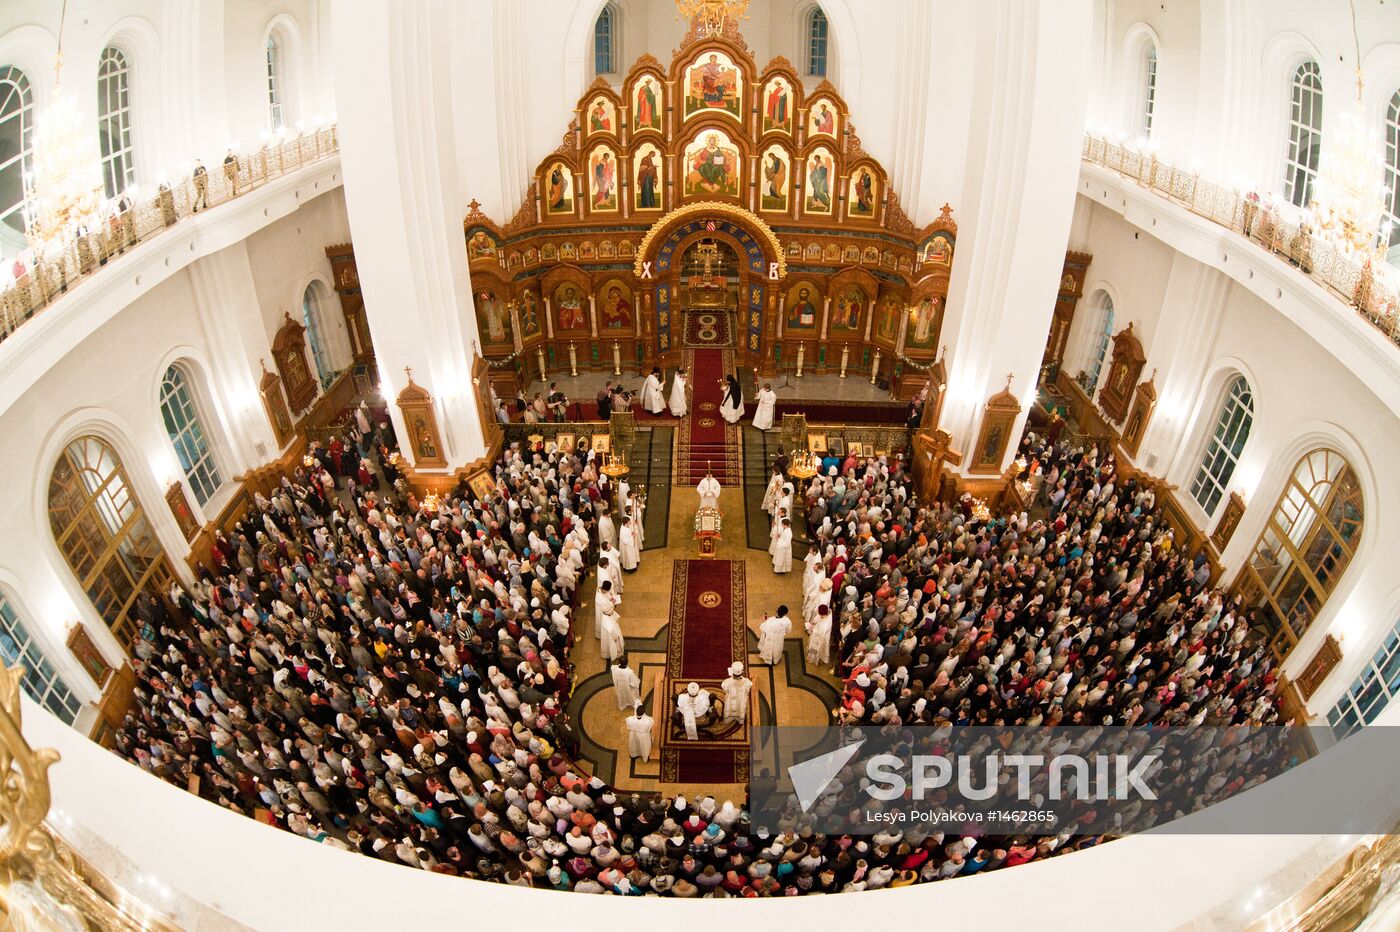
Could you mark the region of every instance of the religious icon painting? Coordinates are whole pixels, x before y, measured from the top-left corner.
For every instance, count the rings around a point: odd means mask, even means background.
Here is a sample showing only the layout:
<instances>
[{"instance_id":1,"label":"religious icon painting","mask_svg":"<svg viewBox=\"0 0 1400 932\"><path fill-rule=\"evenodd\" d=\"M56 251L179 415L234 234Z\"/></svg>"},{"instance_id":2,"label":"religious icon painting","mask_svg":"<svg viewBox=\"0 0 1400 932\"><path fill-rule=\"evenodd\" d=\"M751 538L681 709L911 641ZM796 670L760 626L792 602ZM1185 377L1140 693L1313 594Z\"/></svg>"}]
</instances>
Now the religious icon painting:
<instances>
[{"instance_id":1,"label":"religious icon painting","mask_svg":"<svg viewBox=\"0 0 1400 932\"><path fill-rule=\"evenodd\" d=\"M876 337L883 342L892 344L897 336L897 332L902 305L898 295L888 294L880 301L879 310L875 319L874 332Z\"/></svg>"},{"instance_id":2,"label":"religious icon painting","mask_svg":"<svg viewBox=\"0 0 1400 932\"><path fill-rule=\"evenodd\" d=\"M840 261L841 257L841 249L836 243L828 242L824 247L822 253L822 261L829 263L836 263Z\"/></svg>"},{"instance_id":3,"label":"religious icon painting","mask_svg":"<svg viewBox=\"0 0 1400 932\"><path fill-rule=\"evenodd\" d=\"M556 289L554 297L557 329L561 331L576 331L589 329L584 308L584 297L579 287L571 282L564 282Z\"/></svg>"},{"instance_id":4,"label":"religious icon painting","mask_svg":"<svg viewBox=\"0 0 1400 932\"><path fill-rule=\"evenodd\" d=\"M589 207L592 212L616 212L618 208L618 195L617 190L618 174L617 159L612 149L606 146L597 146L589 155Z\"/></svg>"},{"instance_id":5,"label":"religious icon painting","mask_svg":"<svg viewBox=\"0 0 1400 932\"><path fill-rule=\"evenodd\" d=\"M633 128L636 132L661 129L662 89L660 82L652 75L646 74L634 85L632 103L633 111Z\"/></svg>"},{"instance_id":6,"label":"religious icon painting","mask_svg":"<svg viewBox=\"0 0 1400 932\"><path fill-rule=\"evenodd\" d=\"M813 453L823 453L827 452L827 438L825 433L808 433L808 450Z\"/></svg>"},{"instance_id":7,"label":"religious icon painting","mask_svg":"<svg viewBox=\"0 0 1400 932\"><path fill-rule=\"evenodd\" d=\"M556 441L560 450L570 453L575 451L576 444L575 435L571 433L561 433L556 435Z\"/></svg>"},{"instance_id":8,"label":"religious icon painting","mask_svg":"<svg viewBox=\"0 0 1400 932\"><path fill-rule=\"evenodd\" d=\"M611 99L601 95L596 97L589 103L585 116L588 136L599 133L617 134L617 117L616 108Z\"/></svg>"},{"instance_id":9,"label":"religious icon painting","mask_svg":"<svg viewBox=\"0 0 1400 932\"><path fill-rule=\"evenodd\" d=\"M820 136L825 136L833 139L837 138L837 133L839 117L837 108L831 98L821 97L812 101L808 111L808 139Z\"/></svg>"},{"instance_id":10,"label":"religious icon painting","mask_svg":"<svg viewBox=\"0 0 1400 932\"><path fill-rule=\"evenodd\" d=\"M937 339L939 327L938 314L942 299L938 296L924 297L916 306L910 309L910 319L905 337L905 349L932 350Z\"/></svg>"},{"instance_id":11,"label":"religious icon painting","mask_svg":"<svg viewBox=\"0 0 1400 932\"><path fill-rule=\"evenodd\" d=\"M568 165L562 162L553 162L546 171L544 180L545 200L545 209L547 214L574 214L573 176Z\"/></svg>"},{"instance_id":12,"label":"religious icon painting","mask_svg":"<svg viewBox=\"0 0 1400 932\"><path fill-rule=\"evenodd\" d=\"M783 145L769 145L763 154L760 165L761 180L760 185L760 209L764 211L787 212L791 185L791 159Z\"/></svg>"},{"instance_id":13,"label":"religious icon painting","mask_svg":"<svg viewBox=\"0 0 1400 932\"><path fill-rule=\"evenodd\" d=\"M507 309L494 292L483 290L475 294L475 304L479 333L484 345L508 343L512 342L510 317Z\"/></svg>"},{"instance_id":14,"label":"religious icon painting","mask_svg":"<svg viewBox=\"0 0 1400 932\"><path fill-rule=\"evenodd\" d=\"M781 76L775 76L764 86L761 102L763 115L761 128L762 132L778 131L792 133L793 91L788 80Z\"/></svg>"},{"instance_id":15,"label":"religious icon painting","mask_svg":"<svg viewBox=\"0 0 1400 932\"><path fill-rule=\"evenodd\" d=\"M685 148L685 169L684 194L688 196L695 195L723 195L737 197L739 192L740 157L737 149L726 134L718 130L711 129L702 131L696 140Z\"/></svg>"},{"instance_id":16,"label":"religious icon painting","mask_svg":"<svg viewBox=\"0 0 1400 932\"><path fill-rule=\"evenodd\" d=\"M611 453L611 435L606 433L600 433L591 435L591 448L594 453Z\"/></svg>"},{"instance_id":17,"label":"religious icon painting","mask_svg":"<svg viewBox=\"0 0 1400 932\"><path fill-rule=\"evenodd\" d=\"M785 301L785 326L787 330L816 330L818 316L818 307L822 298L816 287L809 282L798 282L789 289Z\"/></svg>"},{"instance_id":18,"label":"religious icon painting","mask_svg":"<svg viewBox=\"0 0 1400 932\"><path fill-rule=\"evenodd\" d=\"M806 165L806 184L804 204L804 212L809 214L832 215L833 201L832 186L835 174L834 157L826 147L817 147L808 157Z\"/></svg>"},{"instance_id":19,"label":"religious icon painting","mask_svg":"<svg viewBox=\"0 0 1400 932\"><path fill-rule=\"evenodd\" d=\"M863 457L865 454L865 446L860 442L854 442L848 443L847 450L848 455L858 457Z\"/></svg>"},{"instance_id":20,"label":"religious icon painting","mask_svg":"<svg viewBox=\"0 0 1400 932\"><path fill-rule=\"evenodd\" d=\"M597 249L595 244L591 241L585 241L579 245L578 255L581 260L589 260L596 259L597 255Z\"/></svg>"},{"instance_id":21,"label":"religious icon painting","mask_svg":"<svg viewBox=\"0 0 1400 932\"><path fill-rule=\"evenodd\" d=\"M639 145L633 156L633 184L634 210L641 211L661 210L662 206L663 157L657 145L647 142Z\"/></svg>"},{"instance_id":22,"label":"religious icon painting","mask_svg":"<svg viewBox=\"0 0 1400 932\"><path fill-rule=\"evenodd\" d=\"M800 243L796 242L792 242L787 245L786 254L787 258L797 259L801 257L802 253L802 248Z\"/></svg>"},{"instance_id":23,"label":"religious icon painting","mask_svg":"<svg viewBox=\"0 0 1400 932\"><path fill-rule=\"evenodd\" d=\"M632 258L635 254L635 244L629 240L623 240L619 243L618 250L618 258Z\"/></svg>"},{"instance_id":24,"label":"religious icon painting","mask_svg":"<svg viewBox=\"0 0 1400 932\"><path fill-rule=\"evenodd\" d=\"M849 187L847 201L847 215L852 218L870 218L875 215L878 184L869 166L861 165L854 170L849 181Z\"/></svg>"},{"instance_id":25,"label":"religious icon painting","mask_svg":"<svg viewBox=\"0 0 1400 932\"><path fill-rule=\"evenodd\" d=\"M523 340L528 341L541 335L543 331L539 297L532 288L523 292L518 305L521 335Z\"/></svg>"},{"instance_id":26,"label":"religious icon painting","mask_svg":"<svg viewBox=\"0 0 1400 932\"><path fill-rule=\"evenodd\" d=\"M604 259L611 259L616 257L616 244L610 240L604 240L599 243L597 249L598 257Z\"/></svg>"},{"instance_id":27,"label":"religious icon painting","mask_svg":"<svg viewBox=\"0 0 1400 932\"><path fill-rule=\"evenodd\" d=\"M551 262L558 260L558 251L557 246L553 243L545 243L540 250L540 256L542 261Z\"/></svg>"},{"instance_id":28,"label":"religious icon painting","mask_svg":"<svg viewBox=\"0 0 1400 932\"><path fill-rule=\"evenodd\" d=\"M858 264L860 256L860 248L854 245L847 245L843 251L842 256L842 261L849 264Z\"/></svg>"},{"instance_id":29,"label":"religious icon painting","mask_svg":"<svg viewBox=\"0 0 1400 932\"><path fill-rule=\"evenodd\" d=\"M857 287L850 287L839 293L833 304L830 328L832 334L854 335L859 334L863 326L865 307L867 303L865 292Z\"/></svg>"},{"instance_id":30,"label":"religious icon painting","mask_svg":"<svg viewBox=\"0 0 1400 932\"><path fill-rule=\"evenodd\" d=\"M483 230L477 229L468 239L467 245L469 261L474 261L480 259L497 259L497 248L494 239Z\"/></svg>"},{"instance_id":31,"label":"religious icon painting","mask_svg":"<svg viewBox=\"0 0 1400 932\"><path fill-rule=\"evenodd\" d=\"M719 51L709 51L702 54L684 73L684 104L683 117L687 119L699 113L723 112L737 119L741 118L741 99L743 88L743 78L738 68L728 55Z\"/></svg>"},{"instance_id":32,"label":"religious icon painting","mask_svg":"<svg viewBox=\"0 0 1400 932\"><path fill-rule=\"evenodd\" d=\"M598 293L598 305L601 329L630 331L634 324L634 309L631 291L620 279L610 279L603 284Z\"/></svg>"}]
</instances>

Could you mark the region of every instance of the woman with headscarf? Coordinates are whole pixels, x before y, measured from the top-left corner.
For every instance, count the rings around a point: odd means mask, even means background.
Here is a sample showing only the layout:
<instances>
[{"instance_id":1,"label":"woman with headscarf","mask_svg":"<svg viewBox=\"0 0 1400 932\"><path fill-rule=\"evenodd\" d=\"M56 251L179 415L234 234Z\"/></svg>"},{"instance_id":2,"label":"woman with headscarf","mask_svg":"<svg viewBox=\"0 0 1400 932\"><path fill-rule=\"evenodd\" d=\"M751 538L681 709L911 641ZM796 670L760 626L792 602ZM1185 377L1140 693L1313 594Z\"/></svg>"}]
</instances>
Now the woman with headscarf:
<instances>
[{"instance_id":1,"label":"woman with headscarf","mask_svg":"<svg viewBox=\"0 0 1400 932\"><path fill-rule=\"evenodd\" d=\"M731 424L737 424L744 416L744 404L741 387L737 375L729 374L721 383L724 388L724 396L720 410L724 419Z\"/></svg>"}]
</instances>

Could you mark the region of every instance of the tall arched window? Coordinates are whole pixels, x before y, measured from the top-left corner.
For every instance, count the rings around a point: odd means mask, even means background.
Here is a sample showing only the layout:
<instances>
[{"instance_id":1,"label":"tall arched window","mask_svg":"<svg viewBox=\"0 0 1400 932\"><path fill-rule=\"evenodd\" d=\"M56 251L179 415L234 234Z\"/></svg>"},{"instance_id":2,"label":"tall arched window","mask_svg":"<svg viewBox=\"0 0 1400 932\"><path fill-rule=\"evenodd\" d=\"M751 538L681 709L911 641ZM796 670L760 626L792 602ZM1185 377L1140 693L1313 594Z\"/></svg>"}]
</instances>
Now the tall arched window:
<instances>
[{"instance_id":1,"label":"tall arched window","mask_svg":"<svg viewBox=\"0 0 1400 932\"><path fill-rule=\"evenodd\" d=\"M1386 192L1383 222L1389 224L1389 234L1382 246L1388 250L1400 245L1400 89L1396 90L1388 105L1385 126L1385 164Z\"/></svg>"},{"instance_id":2,"label":"tall arched window","mask_svg":"<svg viewBox=\"0 0 1400 932\"><path fill-rule=\"evenodd\" d=\"M23 210L25 199L24 174L31 167L34 108L32 87L24 72L13 66L0 66L0 255L13 256L25 246L25 223Z\"/></svg>"},{"instance_id":3,"label":"tall arched window","mask_svg":"<svg viewBox=\"0 0 1400 932\"><path fill-rule=\"evenodd\" d=\"M98 78L98 128L105 193L113 199L135 181L133 153L131 138L130 95L130 73L126 56L119 48L109 46L103 50L99 63Z\"/></svg>"},{"instance_id":4,"label":"tall arched window","mask_svg":"<svg viewBox=\"0 0 1400 932\"><path fill-rule=\"evenodd\" d=\"M613 3L607 3L595 20L594 35L594 74L611 74L617 70L616 65L618 13Z\"/></svg>"},{"instance_id":5,"label":"tall arched window","mask_svg":"<svg viewBox=\"0 0 1400 932\"><path fill-rule=\"evenodd\" d=\"M266 45L266 71L269 124L271 130L275 132L283 127L283 99L284 95L283 82L283 59L281 45L275 34L269 34Z\"/></svg>"},{"instance_id":6,"label":"tall arched window","mask_svg":"<svg viewBox=\"0 0 1400 932\"><path fill-rule=\"evenodd\" d=\"M1306 207L1311 202L1313 189L1317 174L1321 144L1323 94L1319 66L1315 61L1307 60L1298 66L1292 77L1289 131L1289 140L1284 193L1287 200L1298 207Z\"/></svg>"},{"instance_id":7,"label":"tall arched window","mask_svg":"<svg viewBox=\"0 0 1400 932\"><path fill-rule=\"evenodd\" d=\"M51 474L48 492L48 507L51 530L61 553L94 607L122 644L129 646L138 634L142 595L162 598L175 578L155 532L137 500L116 452L103 440L90 434L74 441L63 451Z\"/></svg>"},{"instance_id":8,"label":"tall arched window","mask_svg":"<svg viewBox=\"0 0 1400 932\"><path fill-rule=\"evenodd\" d=\"M1153 126L1158 60L1156 45L1149 41L1146 45L1142 66L1142 93L1139 129L1144 138L1150 138Z\"/></svg>"},{"instance_id":9,"label":"tall arched window","mask_svg":"<svg viewBox=\"0 0 1400 932\"><path fill-rule=\"evenodd\" d=\"M1090 336L1090 351L1084 371L1083 386L1087 394L1092 397L1100 377L1103 365L1106 359L1113 332L1114 312L1112 299L1104 292L1101 297L1101 307L1099 319Z\"/></svg>"},{"instance_id":10,"label":"tall arched window","mask_svg":"<svg viewBox=\"0 0 1400 932\"><path fill-rule=\"evenodd\" d=\"M1351 686L1328 715L1328 721L1338 739L1343 738L1375 720L1390 701L1400 695L1400 622L1379 646L1371 659L1356 678Z\"/></svg>"},{"instance_id":11,"label":"tall arched window","mask_svg":"<svg viewBox=\"0 0 1400 932\"><path fill-rule=\"evenodd\" d=\"M25 669L22 686L29 697L68 724L72 724L80 708L80 703L34 641L27 627L4 592L0 590L0 657L8 667L21 663Z\"/></svg>"},{"instance_id":12,"label":"tall arched window","mask_svg":"<svg viewBox=\"0 0 1400 932\"><path fill-rule=\"evenodd\" d=\"M1225 494L1251 430L1254 411L1251 388L1244 376L1238 375L1230 382L1219 410L1214 429L1208 441L1191 490L1192 495L1208 515L1212 515Z\"/></svg>"},{"instance_id":13,"label":"tall arched window","mask_svg":"<svg viewBox=\"0 0 1400 932\"><path fill-rule=\"evenodd\" d=\"M809 12L807 23L808 48L807 53L807 76L826 77L827 70L829 23L823 10L818 5Z\"/></svg>"},{"instance_id":14,"label":"tall arched window","mask_svg":"<svg viewBox=\"0 0 1400 932\"><path fill-rule=\"evenodd\" d=\"M1240 586L1247 602L1258 610L1262 626L1278 654L1285 654L1304 634L1343 575L1361 541L1364 519L1363 493L1353 468L1338 452L1321 447L1300 458L1254 548Z\"/></svg>"},{"instance_id":15,"label":"tall arched window","mask_svg":"<svg viewBox=\"0 0 1400 932\"><path fill-rule=\"evenodd\" d=\"M336 375L323 334L321 306L316 283L314 282L307 286L303 296L303 323L317 373L323 388L327 388L333 382Z\"/></svg>"},{"instance_id":16,"label":"tall arched window","mask_svg":"<svg viewBox=\"0 0 1400 932\"><path fill-rule=\"evenodd\" d=\"M224 482L207 439L186 372L179 365L172 365L165 373L160 392L160 407L162 419L183 473L201 506L207 503Z\"/></svg>"}]
</instances>

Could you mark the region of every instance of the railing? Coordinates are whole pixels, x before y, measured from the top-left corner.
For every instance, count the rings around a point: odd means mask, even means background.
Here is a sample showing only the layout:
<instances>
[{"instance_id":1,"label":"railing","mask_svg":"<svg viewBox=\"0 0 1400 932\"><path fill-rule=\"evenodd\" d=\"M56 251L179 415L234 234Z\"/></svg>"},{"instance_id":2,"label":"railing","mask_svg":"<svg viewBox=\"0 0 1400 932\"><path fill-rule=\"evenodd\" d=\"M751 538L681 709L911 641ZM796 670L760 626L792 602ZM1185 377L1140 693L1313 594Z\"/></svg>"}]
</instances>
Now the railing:
<instances>
[{"instance_id":1,"label":"railing","mask_svg":"<svg viewBox=\"0 0 1400 932\"><path fill-rule=\"evenodd\" d=\"M1298 268L1354 308L1395 344L1400 344L1397 311L1400 307L1400 292L1395 283L1395 274L1381 257L1361 258L1314 234L1307 223L1286 217L1281 207L1250 192L1243 192L1203 179L1198 172L1180 169L1159 160L1154 153L1143 153L1093 135L1085 135L1081 156L1083 160L1110 170L1220 226L1226 227L1254 242Z\"/></svg>"},{"instance_id":2,"label":"railing","mask_svg":"<svg viewBox=\"0 0 1400 932\"><path fill-rule=\"evenodd\" d=\"M16 329L76 285L84 277L114 261L131 248L196 213L194 204L213 206L238 197L271 181L338 152L338 139L335 125L272 144L237 158L236 168L218 163L207 167L202 198L192 177L159 186L154 195L123 210L115 209L101 228L76 237L61 254L32 263L14 283L0 293L0 341L11 335Z\"/></svg>"}]
</instances>

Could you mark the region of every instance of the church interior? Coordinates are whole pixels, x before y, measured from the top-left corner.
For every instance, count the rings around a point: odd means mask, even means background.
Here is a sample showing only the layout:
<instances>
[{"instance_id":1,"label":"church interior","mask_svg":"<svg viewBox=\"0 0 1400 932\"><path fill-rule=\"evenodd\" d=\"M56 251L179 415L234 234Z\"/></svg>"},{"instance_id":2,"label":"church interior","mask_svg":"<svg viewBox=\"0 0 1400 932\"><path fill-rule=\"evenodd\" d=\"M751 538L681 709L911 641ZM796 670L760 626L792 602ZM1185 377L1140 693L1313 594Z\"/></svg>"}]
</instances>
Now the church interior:
<instances>
[{"instance_id":1,"label":"church interior","mask_svg":"<svg viewBox=\"0 0 1400 932\"><path fill-rule=\"evenodd\" d=\"M844 832L870 782L835 775L810 799L795 775L820 740L985 729L1287 732L1291 769L1316 774L1400 718L1400 594L1387 553L1400 548L1400 488L1383 469L1400 458L1400 4L1379 0L15 0L0 6L0 455L10 479L0 489L0 911L16 929L271 929L556 916L576 922L870 922L869 902L900 922L934 915L1003 929L1038 920L1088 929L1400 929L1400 791L1356 792L1334 829L1278 810L1268 831L893 827ZM1214 780L1195 808L1255 798L1286 776L1249 785Z\"/></svg>"}]
</instances>

